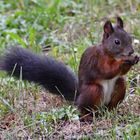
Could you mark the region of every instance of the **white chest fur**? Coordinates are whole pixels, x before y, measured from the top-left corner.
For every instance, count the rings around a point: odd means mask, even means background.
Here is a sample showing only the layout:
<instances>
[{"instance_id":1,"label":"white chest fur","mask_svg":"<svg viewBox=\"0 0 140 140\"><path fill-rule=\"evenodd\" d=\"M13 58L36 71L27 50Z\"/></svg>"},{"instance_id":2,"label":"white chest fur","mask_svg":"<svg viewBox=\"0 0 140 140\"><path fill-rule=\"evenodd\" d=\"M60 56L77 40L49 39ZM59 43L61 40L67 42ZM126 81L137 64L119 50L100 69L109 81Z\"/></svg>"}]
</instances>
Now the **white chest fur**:
<instances>
[{"instance_id":1,"label":"white chest fur","mask_svg":"<svg viewBox=\"0 0 140 140\"><path fill-rule=\"evenodd\" d=\"M116 81L119 77L120 76L117 76L112 79L108 80L103 80L101 83L101 84L103 88L103 92L104 96L103 95L103 100L102 104L104 105L108 105L111 99L112 92L113 92Z\"/></svg>"}]
</instances>

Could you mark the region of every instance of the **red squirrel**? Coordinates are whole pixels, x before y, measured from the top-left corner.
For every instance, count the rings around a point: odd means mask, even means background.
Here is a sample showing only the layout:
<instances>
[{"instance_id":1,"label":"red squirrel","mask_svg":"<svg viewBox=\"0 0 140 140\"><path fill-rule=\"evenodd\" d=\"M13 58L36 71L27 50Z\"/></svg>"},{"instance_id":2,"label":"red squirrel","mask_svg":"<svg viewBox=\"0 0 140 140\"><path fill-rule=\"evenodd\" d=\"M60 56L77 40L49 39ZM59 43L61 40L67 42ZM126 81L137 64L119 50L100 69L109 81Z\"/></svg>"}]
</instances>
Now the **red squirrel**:
<instances>
[{"instance_id":1,"label":"red squirrel","mask_svg":"<svg viewBox=\"0 0 140 140\"><path fill-rule=\"evenodd\" d=\"M126 85L125 81L123 77L130 69L133 65L138 63L140 57L136 56L133 56L134 51L132 47L132 39L130 35L123 29L123 22L121 18L117 16L117 24L113 27L110 21L106 21L103 28L104 28L103 38L101 43L102 44L87 48L83 54L80 62L78 78L75 75L68 67L61 62L57 61L50 57L46 56L38 55L26 49L19 47L12 47L6 51L6 53L1 57L0 62L0 69L5 71L10 74L18 78L20 77L20 73L22 70L22 79L25 80L36 83L44 87L52 93L56 94L61 95L67 100L72 101L76 98L76 104L82 113L86 113L88 108L96 109L99 107L104 105L111 109L117 106L124 98L126 90Z\"/></svg>"},{"instance_id":2,"label":"red squirrel","mask_svg":"<svg viewBox=\"0 0 140 140\"><path fill-rule=\"evenodd\" d=\"M79 92L80 94L77 100L77 104L80 110L86 112L86 109L96 109L104 105L110 109L116 107L118 103L122 102L124 98L126 91L126 85L125 81L124 76L130 69L133 65L138 63L140 57L136 56L131 56L134 52L132 45L132 39L130 35L123 29L123 22L121 18L117 16L117 22L115 26L113 27L110 21L106 21L103 28L104 28L102 43L99 45L87 48L83 54L81 60L79 68Z\"/></svg>"}]
</instances>

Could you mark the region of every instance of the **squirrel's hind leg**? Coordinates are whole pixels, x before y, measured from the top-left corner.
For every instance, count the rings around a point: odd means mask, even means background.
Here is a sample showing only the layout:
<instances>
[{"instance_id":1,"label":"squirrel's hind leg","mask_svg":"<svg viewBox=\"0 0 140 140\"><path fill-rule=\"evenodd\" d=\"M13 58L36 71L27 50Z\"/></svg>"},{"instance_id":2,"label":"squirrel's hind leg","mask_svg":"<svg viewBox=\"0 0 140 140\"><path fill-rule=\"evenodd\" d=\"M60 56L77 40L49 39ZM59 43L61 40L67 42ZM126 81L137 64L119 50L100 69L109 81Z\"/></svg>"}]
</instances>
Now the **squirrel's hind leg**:
<instances>
[{"instance_id":1,"label":"squirrel's hind leg","mask_svg":"<svg viewBox=\"0 0 140 140\"><path fill-rule=\"evenodd\" d=\"M102 86L101 86L97 84L92 84L90 85L82 85L82 87L80 89L80 94L77 100L77 103L76 103L80 111L81 115L82 116L86 116L87 114L91 114L92 116L93 110L97 110L101 105L103 97L102 90Z\"/></svg>"},{"instance_id":2,"label":"squirrel's hind leg","mask_svg":"<svg viewBox=\"0 0 140 140\"><path fill-rule=\"evenodd\" d=\"M110 109L109 110L114 108L117 107L117 104L121 103L123 100L125 96L126 88L126 84L124 78L121 77L117 79L114 90L112 94L111 100L108 106L106 106Z\"/></svg>"}]
</instances>

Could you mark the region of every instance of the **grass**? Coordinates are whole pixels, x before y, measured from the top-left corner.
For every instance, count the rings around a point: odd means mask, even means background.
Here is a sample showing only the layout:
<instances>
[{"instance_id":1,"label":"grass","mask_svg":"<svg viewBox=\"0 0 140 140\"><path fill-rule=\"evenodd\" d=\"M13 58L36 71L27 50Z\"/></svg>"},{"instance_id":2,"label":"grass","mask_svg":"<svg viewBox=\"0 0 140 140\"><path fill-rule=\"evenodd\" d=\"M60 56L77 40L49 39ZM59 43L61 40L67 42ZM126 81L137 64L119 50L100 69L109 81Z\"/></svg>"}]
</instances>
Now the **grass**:
<instances>
[{"instance_id":1,"label":"grass","mask_svg":"<svg viewBox=\"0 0 140 140\"><path fill-rule=\"evenodd\" d=\"M112 22L114 22L114 17L119 14L123 19L125 23L125 29L132 34L134 41L135 52L139 54L140 52L139 45L140 47L140 30L139 26L140 22L140 2L137 0L128 0L124 1L118 0L110 0L106 1L98 0L38 0L5 0L0 2L0 52L3 53L6 48L19 45L23 47L31 49L37 53L43 52L56 58L63 61L64 63L68 65L77 73L79 61L82 53L90 45L99 43L101 41L102 29L103 24L106 18L111 18ZM27 81L17 80L1 72L0 75L0 139L6 139L10 140L15 139L70 139L81 139L85 140L90 139L125 139L138 140L140 136L140 78L135 87L131 87L132 79L134 78L139 78L140 74L139 65L136 65L127 75L127 97L123 103L115 110L111 112L106 111L103 109L98 118L93 117L93 123L83 123L79 121L78 111L76 107L57 96L53 96L34 84L28 83ZM135 89L135 94L129 94L131 89Z\"/></svg>"}]
</instances>

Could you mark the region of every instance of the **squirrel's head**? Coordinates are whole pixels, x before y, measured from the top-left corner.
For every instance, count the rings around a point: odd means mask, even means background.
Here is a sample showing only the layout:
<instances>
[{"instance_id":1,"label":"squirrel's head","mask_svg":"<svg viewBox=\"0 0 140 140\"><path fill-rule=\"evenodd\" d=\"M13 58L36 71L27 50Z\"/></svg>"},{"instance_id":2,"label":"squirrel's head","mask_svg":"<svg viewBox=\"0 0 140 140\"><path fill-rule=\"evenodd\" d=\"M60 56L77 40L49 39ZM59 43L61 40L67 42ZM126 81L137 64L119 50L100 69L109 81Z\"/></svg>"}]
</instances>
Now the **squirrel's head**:
<instances>
[{"instance_id":1,"label":"squirrel's head","mask_svg":"<svg viewBox=\"0 0 140 140\"><path fill-rule=\"evenodd\" d=\"M111 21L106 21L104 25L104 29L103 40L102 39L103 46L106 51L112 55L117 58L124 56L129 56L134 53L133 47L132 44L132 38L129 33L126 32L123 28L123 22L121 18L119 17L116 18L117 20L116 24L113 28Z\"/></svg>"}]
</instances>

